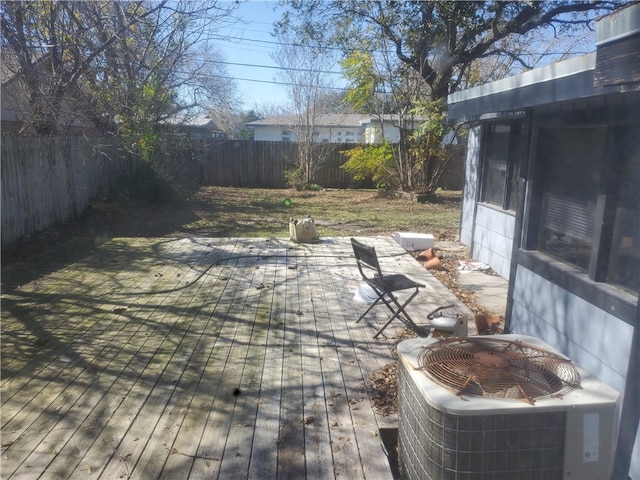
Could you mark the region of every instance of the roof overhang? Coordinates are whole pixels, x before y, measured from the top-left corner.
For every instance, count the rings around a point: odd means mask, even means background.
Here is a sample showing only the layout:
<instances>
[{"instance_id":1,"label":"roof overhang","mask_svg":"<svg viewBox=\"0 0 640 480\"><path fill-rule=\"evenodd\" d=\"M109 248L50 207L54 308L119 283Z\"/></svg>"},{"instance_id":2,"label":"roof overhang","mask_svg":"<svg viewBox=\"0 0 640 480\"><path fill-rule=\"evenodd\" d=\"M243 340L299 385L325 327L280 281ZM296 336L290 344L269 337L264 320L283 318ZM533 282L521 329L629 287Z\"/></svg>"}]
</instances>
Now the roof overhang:
<instances>
[{"instance_id":1,"label":"roof overhang","mask_svg":"<svg viewBox=\"0 0 640 480\"><path fill-rule=\"evenodd\" d=\"M597 52L563 61L517 75L449 95L447 117L449 124L466 123L491 118L520 116L528 108L613 94L640 91L640 4L635 4L599 20L597 26Z\"/></svg>"},{"instance_id":2,"label":"roof overhang","mask_svg":"<svg viewBox=\"0 0 640 480\"><path fill-rule=\"evenodd\" d=\"M556 63L497 81L452 94L448 98L448 122L453 123L463 123L482 119L481 116L517 116L529 107L589 97L595 95L593 83L595 64L595 53Z\"/></svg>"}]
</instances>

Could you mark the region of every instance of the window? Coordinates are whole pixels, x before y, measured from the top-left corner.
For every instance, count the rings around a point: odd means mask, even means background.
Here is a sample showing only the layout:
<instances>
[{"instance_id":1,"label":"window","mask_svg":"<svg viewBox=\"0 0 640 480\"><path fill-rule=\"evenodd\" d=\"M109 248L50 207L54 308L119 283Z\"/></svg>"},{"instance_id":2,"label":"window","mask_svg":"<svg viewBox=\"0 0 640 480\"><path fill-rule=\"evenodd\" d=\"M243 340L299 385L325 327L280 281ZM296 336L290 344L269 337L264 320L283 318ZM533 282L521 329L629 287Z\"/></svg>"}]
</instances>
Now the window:
<instances>
[{"instance_id":1,"label":"window","mask_svg":"<svg viewBox=\"0 0 640 480\"><path fill-rule=\"evenodd\" d=\"M601 165L604 159L606 143L606 127L594 126L576 128L562 127L540 128L538 135L538 157L545 166L543 172L542 218L539 245L539 249L558 257L588 272L595 231L596 211L598 203Z\"/></svg>"},{"instance_id":2,"label":"window","mask_svg":"<svg viewBox=\"0 0 640 480\"><path fill-rule=\"evenodd\" d=\"M640 130L640 125L621 128L615 132L614 149L614 158L618 159L617 168L612 172L615 185L615 203L611 225L611 244L610 253L607 259L607 282L627 288L632 292L637 292L640 288L640 151L638 147L638 137Z\"/></svg>"},{"instance_id":3,"label":"window","mask_svg":"<svg viewBox=\"0 0 640 480\"><path fill-rule=\"evenodd\" d=\"M638 293L640 264L640 154L637 143L640 132L640 124L634 122L625 124L602 124L546 125L538 129L536 148L540 202L537 249L579 269L587 274L592 281L611 283L633 293ZM607 118L604 112L599 118Z\"/></svg>"},{"instance_id":4,"label":"window","mask_svg":"<svg viewBox=\"0 0 640 480\"><path fill-rule=\"evenodd\" d=\"M496 205L506 210L515 210L517 190L515 184L518 174L519 156L523 146L523 121L516 121L511 123L492 123L487 126L484 155L482 179L481 201Z\"/></svg>"}]
</instances>

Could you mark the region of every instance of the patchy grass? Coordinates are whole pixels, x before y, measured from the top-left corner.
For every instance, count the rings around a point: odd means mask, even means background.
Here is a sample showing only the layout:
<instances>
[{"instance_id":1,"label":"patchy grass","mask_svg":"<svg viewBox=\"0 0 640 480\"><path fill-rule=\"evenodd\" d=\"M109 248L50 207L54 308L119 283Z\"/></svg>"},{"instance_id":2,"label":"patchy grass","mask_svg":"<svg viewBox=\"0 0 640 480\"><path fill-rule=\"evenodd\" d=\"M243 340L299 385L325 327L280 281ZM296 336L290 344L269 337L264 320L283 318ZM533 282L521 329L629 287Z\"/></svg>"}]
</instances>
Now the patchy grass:
<instances>
[{"instance_id":1,"label":"patchy grass","mask_svg":"<svg viewBox=\"0 0 640 480\"><path fill-rule=\"evenodd\" d=\"M180 201L167 201L148 203L119 201L94 203L80 219L27 237L4 249L2 255L2 265L48 251L52 247L71 245L70 250L75 251L80 243L93 246L115 237L157 237L185 235L219 237L289 237L288 223L290 218L302 218L309 214L315 218L320 236L359 236L386 235L396 231L410 231L431 233L439 240L457 240L460 217L461 192L440 191L432 202L421 204L400 198L382 197L374 190L337 190L251 189L204 186ZM284 202L288 197L292 205L286 206Z\"/></svg>"},{"instance_id":2,"label":"patchy grass","mask_svg":"<svg viewBox=\"0 0 640 480\"><path fill-rule=\"evenodd\" d=\"M199 220L184 225L184 231L199 235L253 237L277 237L288 236L288 223L290 218L301 218L311 214L314 218L321 236L381 235L399 231L412 231L433 233L443 239L457 238L460 216L460 192L440 192L436 202L421 204L398 198L380 197L375 190L329 190L311 191L224 188L220 187L202 187L190 203L193 213ZM291 205L285 206L285 199L290 199Z\"/></svg>"}]
</instances>

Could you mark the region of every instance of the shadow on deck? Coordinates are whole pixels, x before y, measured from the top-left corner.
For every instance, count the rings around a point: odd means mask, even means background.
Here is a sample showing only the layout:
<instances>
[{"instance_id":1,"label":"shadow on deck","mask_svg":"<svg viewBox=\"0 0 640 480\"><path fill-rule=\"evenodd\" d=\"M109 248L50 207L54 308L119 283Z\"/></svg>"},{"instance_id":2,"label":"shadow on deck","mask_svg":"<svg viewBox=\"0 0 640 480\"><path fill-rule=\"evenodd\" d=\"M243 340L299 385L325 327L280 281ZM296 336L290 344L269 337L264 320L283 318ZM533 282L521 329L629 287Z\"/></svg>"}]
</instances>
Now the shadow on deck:
<instances>
[{"instance_id":1,"label":"shadow on deck","mask_svg":"<svg viewBox=\"0 0 640 480\"><path fill-rule=\"evenodd\" d=\"M43 274L29 275L30 282L16 286L3 277L1 414L2 478L269 478L397 478L397 417L375 413L365 385L371 373L394 360L393 349L403 324L394 322L377 341L371 337L387 318L386 308L375 308L364 322L354 323L365 307L351 298L360 280L348 238L326 238L316 245L297 245L283 239L198 238L158 239L127 238L111 240L72 264L42 263ZM459 304L461 313L470 314L453 295L390 238L376 237L362 239L376 246L385 270L402 272L427 285L408 309L418 323L435 307L451 303Z\"/></svg>"}]
</instances>

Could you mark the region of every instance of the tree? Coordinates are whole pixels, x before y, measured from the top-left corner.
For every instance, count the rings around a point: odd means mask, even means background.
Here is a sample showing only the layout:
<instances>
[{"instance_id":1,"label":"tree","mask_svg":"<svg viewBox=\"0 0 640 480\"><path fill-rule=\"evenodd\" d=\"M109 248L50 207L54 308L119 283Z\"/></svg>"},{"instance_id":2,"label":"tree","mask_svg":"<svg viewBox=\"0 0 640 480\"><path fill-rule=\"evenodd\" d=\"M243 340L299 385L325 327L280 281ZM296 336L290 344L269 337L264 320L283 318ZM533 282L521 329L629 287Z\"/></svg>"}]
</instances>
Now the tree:
<instances>
[{"instance_id":1,"label":"tree","mask_svg":"<svg viewBox=\"0 0 640 480\"><path fill-rule=\"evenodd\" d=\"M8 51L15 60L15 73L22 79L28 100L23 119L39 134L56 134L70 118L63 115L62 107L70 102L81 102L83 111L104 129L120 133L130 146L148 160L156 157L158 125L175 114L201 103L206 93L218 99L228 95L221 85L230 83L226 80L206 83L213 77L203 75L202 66L190 61L190 53L197 48L203 65L210 25L230 14L235 5L213 1L193 2L188 1L128 2L22 1L1 3L0 8L3 52Z\"/></svg>"},{"instance_id":2,"label":"tree","mask_svg":"<svg viewBox=\"0 0 640 480\"><path fill-rule=\"evenodd\" d=\"M367 162L363 163L357 160L362 157L357 147L354 151L355 155L348 155L350 159L347 163L356 163L360 167L367 165L375 168L370 172L376 182L388 188L392 186L399 187L405 190L413 190L415 185L413 171L414 160L409 147L411 131L416 120L413 108L420 96L422 83L412 71L404 65L394 60L384 48L385 42L379 42L377 46L366 51L355 51L340 63L349 82L349 87L344 100L361 113L368 113L377 118L379 122L381 143L385 138L384 126L390 119L398 130L400 135L398 144L394 146L388 145L383 150L375 146L369 147L372 151L367 153ZM377 157L379 165L375 165Z\"/></svg>"},{"instance_id":3,"label":"tree","mask_svg":"<svg viewBox=\"0 0 640 480\"><path fill-rule=\"evenodd\" d=\"M428 112L435 103L441 111L432 113L441 118L446 105L446 97L464 86L473 76L475 66L492 58L525 68L534 63L526 50L513 48L539 39L543 31L555 37L568 36L590 26L596 16L623 7L631 1L596 0L591 2L576 2L571 0L542 2L502 1L413 1L375 0L330 1L318 0L282 0L290 7L277 26L282 30L293 32L299 43L339 48L347 55L371 46L393 51L397 60L408 67L421 78L426 90L422 93ZM472 83L483 82L481 78L474 78Z\"/></svg>"},{"instance_id":4,"label":"tree","mask_svg":"<svg viewBox=\"0 0 640 480\"><path fill-rule=\"evenodd\" d=\"M283 126L292 128L296 137L298 169L295 176L304 185L311 185L314 181L317 170L326 158L328 152L327 147L318 142L317 134L318 124L322 114L328 113L329 95L333 86L331 67L335 64L335 58L324 49L308 47L296 44L292 40L287 34L281 33L277 36L281 47L272 55L273 59L282 69L279 75L281 81L286 84L296 120L292 126Z\"/></svg>"},{"instance_id":5,"label":"tree","mask_svg":"<svg viewBox=\"0 0 640 480\"><path fill-rule=\"evenodd\" d=\"M221 109L211 110L209 114L218 128L219 128L226 134L227 138L243 140L253 140L254 136L254 131L246 126L247 123L263 118L254 110L250 110L242 112L236 112L231 110Z\"/></svg>"}]
</instances>

